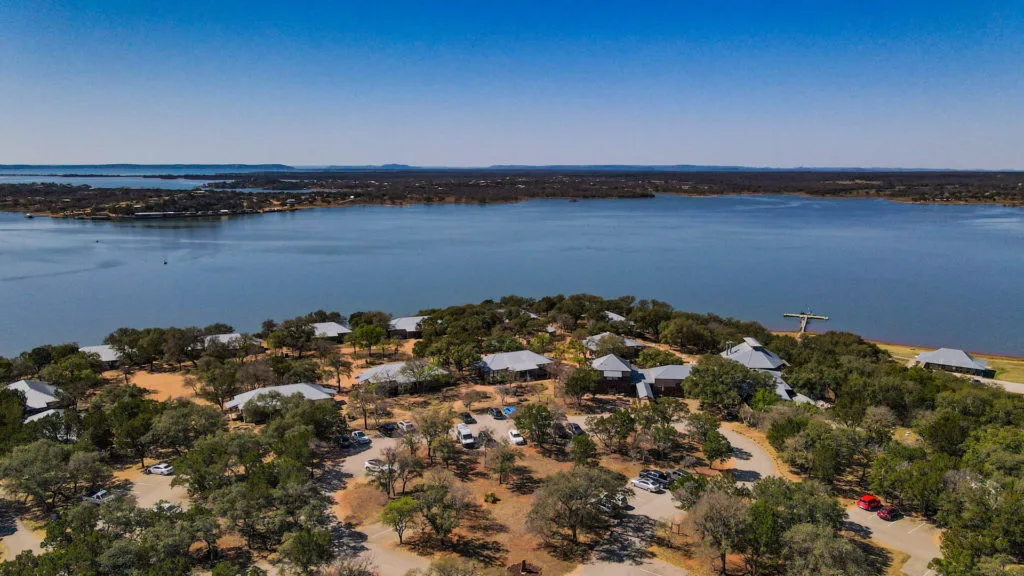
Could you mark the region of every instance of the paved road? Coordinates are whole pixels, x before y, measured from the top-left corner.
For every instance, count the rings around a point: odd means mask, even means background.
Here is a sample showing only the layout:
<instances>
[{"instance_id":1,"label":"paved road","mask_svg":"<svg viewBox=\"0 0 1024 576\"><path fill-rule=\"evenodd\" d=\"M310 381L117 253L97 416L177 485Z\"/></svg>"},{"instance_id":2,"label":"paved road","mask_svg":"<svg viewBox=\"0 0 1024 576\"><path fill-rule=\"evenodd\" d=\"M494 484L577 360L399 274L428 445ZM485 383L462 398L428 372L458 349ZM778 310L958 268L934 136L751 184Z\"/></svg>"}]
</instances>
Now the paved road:
<instances>
[{"instance_id":1,"label":"paved road","mask_svg":"<svg viewBox=\"0 0 1024 576\"><path fill-rule=\"evenodd\" d=\"M887 547L904 552L911 556L903 568L903 572L910 576L931 576L935 573L926 567L930 560L941 555L939 544L939 530L930 524L915 518L903 518L894 522L882 520L873 512L868 512L851 505L847 510L848 519L847 525L853 530L869 536Z\"/></svg>"},{"instance_id":2,"label":"paved road","mask_svg":"<svg viewBox=\"0 0 1024 576\"><path fill-rule=\"evenodd\" d=\"M597 562L583 565L571 572L569 576L676 576L688 574L684 569L669 564L655 558L644 560L639 564L632 565L612 562Z\"/></svg>"},{"instance_id":3,"label":"paved road","mask_svg":"<svg viewBox=\"0 0 1024 576\"><path fill-rule=\"evenodd\" d=\"M7 554L6 559L12 559L24 551L30 551L38 555L42 551L41 544L42 539L40 535L31 531L22 521L19 517L14 520L14 532L0 539L6 549Z\"/></svg>"},{"instance_id":4,"label":"paved road","mask_svg":"<svg viewBox=\"0 0 1024 576\"><path fill-rule=\"evenodd\" d=\"M1024 394L1024 384L1020 383L1001 380L989 379L981 379L982 381L1000 386L1009 392L1017 394Z\"/></svg>"},{"instance_id":5,"label":"paved road","mask_svg":"<svg viewBox=\"0 0 1024 576\"><path fill-rule=\"evenodd\" d=\"M734 448L733 457L729 463L733 469L737 484L749 486L759 479L764 477L780 475L768 453L753 440L739 433L723 427L719 430L729 441Z\"/></svg>"},{"instance_id":6,"label":"paved road","mask_svg":"<svg viewBox=\"0 0 1024 576\"><path fill-rule=\"evenodd\" d=\"M425 569L429 564L429 560L403 549L399 548L397 535L391 528L378 523L362 527L361 531L367 538L361 543L366 549L361 555L370 558L377 566L381 575L385 576L391 575L401 576L414 569Z\"/></svg>"},{"instance_id":7,"label":"paved road","mask_svg":"<svg viewBox=\"0 0 1024 576\"><path fill-rule=\"evenodd\" d=\"M184 509L188 508L187 490L186 486L171 486L172 476L148 475L141 476L132 482L131 493L136 497L138 507L150 509L158 502L162 500L179 505Z\"/></svg>"}]
</instances>

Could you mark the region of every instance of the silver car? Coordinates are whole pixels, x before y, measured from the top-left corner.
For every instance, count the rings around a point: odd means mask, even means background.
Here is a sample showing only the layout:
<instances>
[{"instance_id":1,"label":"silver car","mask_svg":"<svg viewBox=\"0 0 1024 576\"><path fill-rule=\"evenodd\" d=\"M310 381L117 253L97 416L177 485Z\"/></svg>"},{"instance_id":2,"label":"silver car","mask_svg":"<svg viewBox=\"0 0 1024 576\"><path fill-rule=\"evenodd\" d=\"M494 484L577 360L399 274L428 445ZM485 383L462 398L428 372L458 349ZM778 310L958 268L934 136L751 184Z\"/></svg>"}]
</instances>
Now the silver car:
<instances>
[{"instance_id":1,"label":"silver car","mask_svg":"<svg viewBox=\"0 0 1024 576\"><path fill-rule=\"evenodd\" d=\"M631 480L630 484L635 487L652 493L657 493L661 491L661 485L646 478L637 477Z\"/></svg>"}]
</instances>

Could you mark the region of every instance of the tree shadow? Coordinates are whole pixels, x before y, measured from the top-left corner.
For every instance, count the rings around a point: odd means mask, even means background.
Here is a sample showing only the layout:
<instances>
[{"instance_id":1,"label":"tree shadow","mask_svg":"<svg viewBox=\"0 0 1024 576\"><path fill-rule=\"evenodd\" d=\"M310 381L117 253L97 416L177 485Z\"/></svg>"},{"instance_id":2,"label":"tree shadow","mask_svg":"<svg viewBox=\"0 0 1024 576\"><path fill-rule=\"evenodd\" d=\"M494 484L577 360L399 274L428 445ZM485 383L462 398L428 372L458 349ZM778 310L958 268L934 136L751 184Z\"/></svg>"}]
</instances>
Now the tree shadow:
<instances>
[{"instance_id":1,"label":"tree shadow","mask_svg":"<svg viewBox=\"0 0 1024 576\"><path fill-rule=\"evenodd\" d=\"M449 468L456 477L464 481L469 481L475 478L487 476L479 471L479 460L476 455L470 452L459 450L450 463Z\"/></svg>"},{"instance_id":2,"label":"tree shadow","mask_svg":"<svg viewBox=\"0 0 1024 576\"><path fill-rule=\"evenodd\" d=\"M618 525L606 536L594 550L594 556L599 560L607 562L639 564L655 555L647 549L655 537L655 520L643 515L627 515L619 521Z\"/></svg>"},{"instance_id":3,"label":"tree shadow","mask_svg":"<svg viewBox=\"0 0 1024 576\"><path fill-rule=\"evenodd\" d=\"M466 525L474 533L490 536L495 534L508 532L508 527L494 519L493 515L490 511L478 504L473 503L467 506L464 517L466 521Z\"/></svg>"},{"instance_id":4,"label":"tree shadow","mask_svg":"<svg viewBox=\"0 0 1024 576\"><path fill-rule=\"evenodd\" d=\"M13 501L2 497L0 500L0 538L10 536L16 532L16 522L18 517L23 510L22 504Z\"/></svg>"},{"instance_id":5,"label":"tree shadow","mask_svg":"<svg viewBox=\"0 0 1024 576\"><path fill-rule=\"evenodd\" d=\"M325 466L316 479L316 485L326 492L335 492L347 488L349 480L353 475L343 471L339 468L335 466Z\"/></svg>"},{"instance_id":6,"label":"tree shadow","mask_svg":"<svg viewBox=\"0 0 1024 576\"><path fill-rule=\"evenodd\" d=\"M517 466L510 479L507 485L511 491L521 495L526 495L531 494L537 490L541 484L541 480L534 476L531 470L524 466Z\"/></svg>"},{"instance_id":7,"label":"tree shadow","mask_svg":"<svg viewBox=\"0 0 1024 576\"><path fill-rule=\"evenodd\" d=\"M762 474L756 471L751 470L733 469L732 474L735 482L740 482L753 483L762 478Z\"/></svg>"},{"instance_id":8,"label":"tree shadow","mask_svg":"<svg viewBox=\"0 0 1024 576\"><path fill-rule=\"evenodd\" d=\"M853 539L852 541L861 551L864 555L872 573L877 574L885 574L892 565L894 561L893 555L890 551L867 540Z\"/></svg>"},{"instance_id":9,"label":"tree shadow","mask_svg":"<svg viewBox=\"0 0 1024 576\"><path fill-rule=\"evenodd\" d=\"M365 544L368 540L368 536L362 532L353 528L350 528L341 523L334 523L329 528L331 539L339 556L346 557L359 555L369 549Z\"/></svg>"},{"instance_id":10,"label":"tree shadow","mask_svg":"<svg viewBox=\"0 0 1024 576\"><path fill-rule=\"evenodd\" d=\"M748 461L752 459L752 455L750 452L738 447L733 447L732 457L738 460Z\"/></svg>"},{"instance_id":11,"label":"tree shadow","mask_svg":"<svg viewBox=\"0 0 1024 576\"><path fill-rule=\"evenodd\" d=\"M450 549L458 555L465 557L489 566L494 566L503 563L508 551L504 544L498 541L472 537L460 537L452 543Z\"/></svg>"}]
</instances>

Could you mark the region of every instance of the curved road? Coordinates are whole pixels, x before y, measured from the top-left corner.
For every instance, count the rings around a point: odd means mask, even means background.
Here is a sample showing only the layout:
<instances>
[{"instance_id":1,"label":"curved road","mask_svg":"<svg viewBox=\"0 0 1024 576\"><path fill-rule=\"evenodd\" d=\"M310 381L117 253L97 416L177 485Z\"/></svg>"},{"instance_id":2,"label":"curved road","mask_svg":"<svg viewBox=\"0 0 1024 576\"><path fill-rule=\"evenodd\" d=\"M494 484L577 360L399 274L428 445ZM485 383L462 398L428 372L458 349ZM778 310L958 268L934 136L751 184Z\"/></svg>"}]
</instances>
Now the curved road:
<instances>
[{"instance_id":1,"label":"curved road","mask_svg":"<svg viewBox=\"0 0 1024 576\"><path fill-rule=\"evenodd\" d=\"M734 476L738 485L749 486L762 477L781 475L775 466L774 462L765 450L753 440L744 435L727 428L723 427L718 430L727 438L734 448L733 457L728 463L733 469Z\"/></svg>"}]
</instances>

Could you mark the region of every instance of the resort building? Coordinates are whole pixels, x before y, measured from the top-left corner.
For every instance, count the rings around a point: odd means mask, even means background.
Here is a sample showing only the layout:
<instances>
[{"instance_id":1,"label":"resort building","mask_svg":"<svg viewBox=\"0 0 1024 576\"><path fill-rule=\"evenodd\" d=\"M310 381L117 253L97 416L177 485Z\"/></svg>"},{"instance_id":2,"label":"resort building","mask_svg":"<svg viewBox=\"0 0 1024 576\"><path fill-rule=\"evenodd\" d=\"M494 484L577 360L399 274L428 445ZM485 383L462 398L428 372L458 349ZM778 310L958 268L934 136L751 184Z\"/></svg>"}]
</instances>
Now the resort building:
<instances>
[{"instance_id":1,"label":"resort building","mask_svg":"<svg viewBox=\"0 0 1024 576\"><path fill-rule=\"evenodd\" d=\"M638 350L646 346L643 343L627 337L622 337L610 332L606 332L587 337L583 341L584 346L591 352L597 350L602 340L609 337L617 337L622 339L626 347L634 350Z\"/></svg>"},{"instance_id":2,"label":"resort building","mask_svg":"<svg viewBox=\"0 0 1024 576\"><path fill-rule=\"evenodd\" d=\"M746 337L743 342L721 353L722 357L742 364L750 369L770 374L775 382L777 396L783 400L804 403L815 403L812 399L804 395L795 392L782 378L781 371L788 363L766 348L757 339Z\"/></svg>"},{"instance_id":3,"label":"resort building","mask_svg":"<svg viewBox=\"0 0 1024 576\"><path fill-rule=\"evenodd\" d=\"M225 403L225 410L241 410L249 402L254 399L270 393L275 392L283 396L302 395L305 399L317 402L334 402L334 391L328 388L308 383L299 383L261 388L241 393Z\"/></svg>"},{"instance_id":4,"label":"resort building","mask_svg":"<svg viewBox=\"0 0 1024 576\"><path fill-rule=\"evenodd\" d=\"M662 394L679 394L682 390L682 381L689 377L692 369L692 365L666 365L640 370L643 379L651 388L655 389Z\"/></svg>"},{"instance_id":5,"label":"resort building","mask_svg":"<svg viewBox=\"0 0 1024 576\"><path fill-rule=\"evenodd\" d=\"M340 342L343 340L345 335L350 334L352 330L341 324L334 322L322 322L318 323L313 323L312 326L314 329L314 337L320 339L325 339Z\"/></svg>"},{"instance_id":6,"label":"resort building","mask_svg":"<svg viewBox=\"0 0 1024 576\"><path fill-rule=\"evenodd\" d=\"M420 324L427 316L413 316L411 317L401 317L392 319L389 323L388 328L389 335L393 337L404 338L417 338L421 335Z\"/></svg>"},{"instance_id":7,"label":"resort building","mask_svg":"<svg viewBox=\"0 0 1024 576\"><path fill-rule=\"evenodd\" d=\"M401 385L415 384L430 380L435 380L449 374L444 369L424 362L418 366L407 362L395 362L372 367L362 371L355 380L360 383L367 382Z\"/></svg>"},{"instance_id":8,"label":"resort building","mask_svg":"<svg viewBox=\"0 0 1024 576\"><path fill-rule=\"evenodd\" d=\"M612 322L628 322L627 318L619 314L609 311L605 311L604 315L607 321Z\"/></svg>"},{"instance_id":9,"label":"resort building","mask_svg":"<svg viewBox=\"0 0 1024 576\"><path fill-rule=\"evenodd\" d=\"M529 350L493 354L483 357L478 366L482 376L485 380L492 381L502 375L507 375L511 378L521 380L539 379L547 376L547 367L553 360Z\"/></svg>"},{"instance_id":10,"label":"resort building","mask_svg":"<svg viewBox=\"0 0 1024 576\"><path fill-rule=\"evenodd\" d=\"M972 375L980 377L991 378L995 377L995 370L990 368L986 362L975 358L963 350L946 348L941 348L932 352L926 352L919 354L915 360L915 364L929 369L937 369L952 372Z\"/></svg>"},{"instance_id":11,"label":"resort building","mask_svg":"<svg viewBox=\"0 0 1024 576\"><path fill-rule=\"evenodd\" d=\"M624 387L631 385L636 379L637 371L629 362L614 354L610 354L593 360L591 363L592 368L601 372L605 385L618 391L622 391Z\"/></svg>"},{"instance_id":12,"label":"resort building","mask_svg":"<svg viewBox=\"0 0 1024 576\"><path fill-rule=\"evenodd\" d=\"M52 408L58 404L60 400L57 395L58 387L40 381L32 380L21 380L5 386L9 390L14 390L19 391L25 396L26 404L26 413L30 415L37 414Z\"/></svg>"},{"instance_id":13,"label":"resort building","mask_svg":"<svg viewBox=\"0 0 1024 576\"><path fill-rule=\"evenodd\" d=\"M106 345L96 345L78 348L80 352L97 354L105 369L112 369L116 368L121 356L112 346Z\"/></svg>"}]
</instances>

